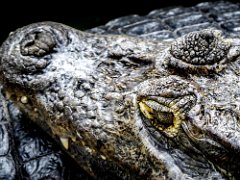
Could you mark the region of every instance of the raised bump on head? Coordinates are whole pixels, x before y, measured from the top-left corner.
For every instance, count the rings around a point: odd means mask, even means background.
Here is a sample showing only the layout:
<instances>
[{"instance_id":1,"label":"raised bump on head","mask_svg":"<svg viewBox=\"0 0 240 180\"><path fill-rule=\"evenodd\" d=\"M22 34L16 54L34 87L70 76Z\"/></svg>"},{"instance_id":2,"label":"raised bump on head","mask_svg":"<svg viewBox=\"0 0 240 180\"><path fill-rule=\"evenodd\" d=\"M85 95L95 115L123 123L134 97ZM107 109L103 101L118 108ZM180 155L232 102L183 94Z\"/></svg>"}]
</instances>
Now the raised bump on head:
<instances>
[{"instance_id":1,"label":"raised bump on head","mask_svg":"<svg viewBox=\"0 0 240 180\"><path fill-rule=\"evenodd\" d=\"M53 49L56 45L56 42L51 33L45 30L36 30L31 32L24 37L20 43L20 50L22 55L25 56L29 56L33 55L34 56L41 57L53 51Z\"/></svg>"},{"instance_id":2,"label":"raised bump on head","mask_svg":"<svg viewBox=\"0 0 240 180\"><path fill-rule=\"evenodd\" d=\"M52 64L55 54L61 50L65 46L67 46L68 40L68 32L65 26L58 23L50 22L42 22L28 25L17 30L11 34L1 47L0 57L1 57L0 61L1 65L0 70L0 76L3 81L10 83L17 84L26 88L28 88L30 85L36 87L36 89L43 88L47 86L49 82L44 76L41 76L48 69L50 64Z\"/></svg>"},{"instance_id":3,"label":"raised bump on head","mask_svg":"<svg viewBox=\"0 0 240 180\"><path fill-rule=\"evenodd\" d=\"M232 42L226 40L221 37L221 32L217 30L209 29L204 29L206 30L192 32L176 40L171 46L168 50L166 55L164 57L164 65L167 67L185 70L189 72L208 73L209 71L213 71L217 72L222 70L226 66L227 62L235 60L240 54L239 50L240 46L232 46ZM229 56L229 53L234 54L234 58Z\"/></svg>"}]
</instances>

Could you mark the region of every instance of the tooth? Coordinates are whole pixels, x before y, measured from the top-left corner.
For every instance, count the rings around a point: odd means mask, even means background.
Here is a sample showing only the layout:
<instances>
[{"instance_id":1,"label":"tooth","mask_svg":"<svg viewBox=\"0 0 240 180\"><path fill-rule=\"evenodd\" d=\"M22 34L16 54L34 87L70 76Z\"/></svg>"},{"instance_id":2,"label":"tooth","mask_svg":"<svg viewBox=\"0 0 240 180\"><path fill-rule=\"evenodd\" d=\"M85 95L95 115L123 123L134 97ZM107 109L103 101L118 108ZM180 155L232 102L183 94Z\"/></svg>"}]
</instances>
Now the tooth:
<instances>
[{"instance_id":1,"label":"tooth","mask_svg":"<svg viewBox=\"0 0 240 180\"><path fill-rule=\"evenodd\" d=\"M10 93L6 92L5 95L8 100L11 96Z\"/></svg>"},{"instance_id":2,"label":"tooth","mask_svg":"<svg viewBox=\"0 0 240 180\"><path fill-rule=\"evenodd\" d=\"M26 96L22 96L20 100L22 102L20 103L27 104L28 102L28 98Z\"/></svg>"},{"instance_id":3,"label":"tooth","mask_svg":"<svg viewBox=\"0 0 240 180\"><path fill-rule=\"evenodd\" d=\"M102 155L99 156L104 160L106 160L106 157Z\"/></svg>"},{"instance_id":4,"label":"tooth","mask_svg":"<svg viewBox=\"0 0 240 180\"><path fill-rule=\"evenodd\" d=\"M63 146L67 151L69 147L69 142L68 138L64 137L60 137L60 140Z\"/></svg>"},{"instance_id":5,"label":"tooth","mask_svg":"<svg viewBox=\"0 0 240 180\"><path fill-rule=\"evenodd\" d=\"M76 137L72 136L71 139L73 142L76 142Z\"/></svg>"}]
</instances>

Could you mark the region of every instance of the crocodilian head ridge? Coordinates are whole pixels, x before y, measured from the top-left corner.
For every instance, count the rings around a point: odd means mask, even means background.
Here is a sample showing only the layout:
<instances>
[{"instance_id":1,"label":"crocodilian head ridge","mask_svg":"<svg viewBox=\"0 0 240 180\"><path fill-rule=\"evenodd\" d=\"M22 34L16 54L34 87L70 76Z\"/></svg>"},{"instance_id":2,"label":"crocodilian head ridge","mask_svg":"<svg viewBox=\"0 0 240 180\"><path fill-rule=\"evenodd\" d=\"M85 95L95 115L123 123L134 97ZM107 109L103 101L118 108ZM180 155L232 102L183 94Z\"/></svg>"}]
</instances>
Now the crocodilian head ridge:
<instances>
[{"instance_id":1,"label":"crocodilian head ridge","mask_svg":"<svg viewBox=\"0 0 240 180\"><path fill-rule=\"evenodd\" d=\"M121 35L100 35L83 32L61 24L52 22L43 22L30 25L17 30L4 42L0 50L0 74L6 96L13 100L19 108L63 145L72 157L93 177L98 178L103 174L124 179L145 177L150 179L165 178L215 178L222 179L226 177L235 178L239 176L240 159L239 152L240 147L239 110L239 59L240 51L239 40L223 37L220 31L212 29L194 31L177 39L173 42L155 41Z\"/></svg>"}]
</instances>

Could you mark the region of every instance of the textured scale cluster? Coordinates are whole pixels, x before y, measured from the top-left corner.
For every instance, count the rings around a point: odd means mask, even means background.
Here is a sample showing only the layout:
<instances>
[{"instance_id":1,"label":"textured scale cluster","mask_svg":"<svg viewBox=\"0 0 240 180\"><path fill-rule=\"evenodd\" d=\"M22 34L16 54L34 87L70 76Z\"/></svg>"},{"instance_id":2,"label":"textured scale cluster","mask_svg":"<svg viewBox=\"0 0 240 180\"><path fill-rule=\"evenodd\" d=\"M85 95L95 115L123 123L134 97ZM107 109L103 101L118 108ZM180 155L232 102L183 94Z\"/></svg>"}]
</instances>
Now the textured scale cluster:
<instances>
[{"instance_id":1,"label":"textured scale cluster","mask_svg":"<svg viewBox=\"0 0 240 180\"><path fill-rule=\"evenodd\" d=\"M5 100L1 92L0 96L1 100L0 105L0 165L0 179L7 179L11 180L20 179L63 179L70 180L75 178L80 179L90 179L87 173L86 173L74 163L67 154L60 149L62 148L55 143L57 142L53 142L51 138L37 126L28 119L12 102Z\"/></svg>"},{"instance_id":2,"label":"textured scale cluster","mask_svg":"<svg viewBox=\"0 0 240 180\"><path fill-rule=\"evenodd\" d=\"M192 7L169 7L162 9L158 9L151 12L146 16L133 15L119 18L111 21L103 26L97 27L90 30L91 32L95 32L101 34L125 34L145 38L158 40L171 41L181 36L189 33L195 31L197 31L209 28L216 29L222 31L224 36L235 37L239 37L240 33L240 7L239 3L233 3L221 1L215 2L204 2Z\"/></svg>"},{"instance_id":3,"label":"textured scale cluster","mask_svg":"<svg viewBox=\"0 0 240 180\"><path fill-rule=\"evenodd\" d=\"M183 36L172 43L171 47L162 55L157 59L158 67L164 66L166 68L170 68L183 70L190 73L208 74L214 72L219 72L226 68L229 63L238 60L240 52L240 48L238 40L231 39L226 39L221 36L221 32L218 31L218 30L207 29L199 31L195 31Z\"/></svg>"},{"instance_id":4,"label":"textured scale cluster","mask_svg":"<svg viewBox=\"0 0 240 180\"><path fill-rule=\"evenodd\" d=\"M170 52L174 57L178 59L194 65L211 65L224 59L226 59L225 58L230 47L230 44L225 43L221 41L220 36L213 35L217 33L216 31L208 30L209 29L199 32L201 33L192 32L186 35L185 38L182 38L171 46L170 51Z\"/></svg>"}]
</instances>

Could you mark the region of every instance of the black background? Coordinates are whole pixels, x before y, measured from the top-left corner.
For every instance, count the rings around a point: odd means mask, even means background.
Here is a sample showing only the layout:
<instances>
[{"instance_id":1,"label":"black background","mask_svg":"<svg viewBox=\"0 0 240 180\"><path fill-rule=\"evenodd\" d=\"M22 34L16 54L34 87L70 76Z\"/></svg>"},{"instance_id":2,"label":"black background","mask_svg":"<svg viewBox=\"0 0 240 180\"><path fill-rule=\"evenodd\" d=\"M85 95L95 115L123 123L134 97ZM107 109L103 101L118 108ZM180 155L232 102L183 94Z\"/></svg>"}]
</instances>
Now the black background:
<instances>
[{"instance_id":1,"label":"black background","mask_svg":"<svg viewBox=\"0 0 240 180\"><path fill-rule=\"evenodd\" d=\"M92 0L77 0L73 1L69 0L60 0L56 1L48 0L49 1L33 0L28 2L26 1L17 1L15 2L10 0L10 1L2 3L1 7L0 16L1 20L0 43L7 38L9 32L13 31L18 28L31 23L42 21L54 21L66 24L68 25L82 30L87 29L104 24L110 20L119 17L132 14L146 15L149 11L169 6L191 6L201 2L206 2L203 0L181 0L177 1L167 0L114 0L110 1ZM236 2L238 1L231 0L231 2Z\"/></svg>"}]
</instances>

